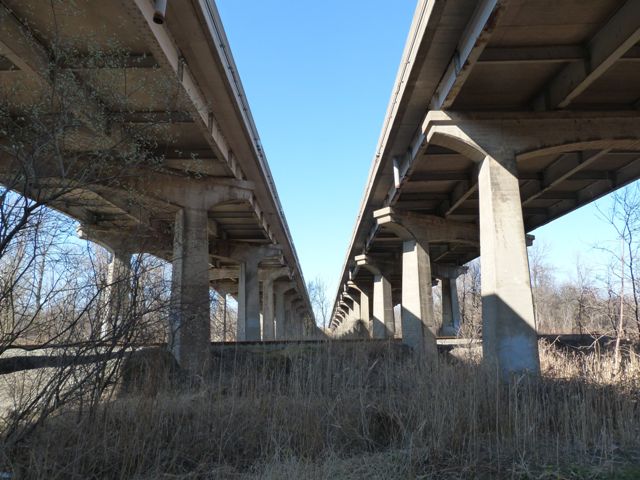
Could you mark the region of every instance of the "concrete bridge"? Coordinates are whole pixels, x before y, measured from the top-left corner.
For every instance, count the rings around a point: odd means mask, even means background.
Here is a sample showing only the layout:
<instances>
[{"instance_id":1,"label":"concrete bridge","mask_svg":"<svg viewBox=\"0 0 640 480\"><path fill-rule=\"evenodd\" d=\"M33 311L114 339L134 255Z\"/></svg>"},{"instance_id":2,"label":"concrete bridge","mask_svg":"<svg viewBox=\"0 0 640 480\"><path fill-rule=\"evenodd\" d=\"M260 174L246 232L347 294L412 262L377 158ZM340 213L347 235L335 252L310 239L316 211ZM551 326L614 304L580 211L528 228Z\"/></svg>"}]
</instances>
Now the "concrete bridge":
<instances>
[{"instance_id":1,"label":"concrete bridge","mask_svg":"<svg viewBox=\"0 0 640 480\"><path fill-rule=\"evenodd\" d=\"M516 0L420 0L415 13L342 272L331 323L334 331L347 330L361 319L373 338L401 336L404 342L425 355L436 351L436 336L455 333L460 321L454 281L465 263L480 255L482 278L484 360L498 365L503 373L540 370L527 255L528 232L640 177L640 1L594 0L588 2ZM431 289L434 278L442 279L443 319L435 319ZM394 323L393 306L401 304L401 326Z\"/></svg>"},{"instance_id":2,"label":"concrete bridge","mask_svg":"<svg viewBox=\"0 0 640 480\"><path fill-rule=\"evenodd\" d=\"M146 0L59 2L9 0L0 4L0 85L4 92L11 92L16 118L29 113L35 99L64 87L75 122L66 148L79 166L86 167L97 159L108 160L119 181L91 180L53 196L49 205L80 221L82 236L106 246L112 253L109 284L128 272L132 253L147 252L173 262L170 346L183 367L193 370L201 368L210 344L209 317L209 289L232 295L238 300L238 340L249 341L308 337L317 332L305 283L278 196L214 1L156 1ZM51 165L39 165L37 178L31 180L25 193L36 200L48 190L55 189L69 172L67 167L60 169L52 159ZM20 168L18 155L0 157L1 182L11 187ZM129 141L144 134L153 146L152 159L136 158ZM66 48L61 60L60 45Z\"/></svg>"}]
</instances>

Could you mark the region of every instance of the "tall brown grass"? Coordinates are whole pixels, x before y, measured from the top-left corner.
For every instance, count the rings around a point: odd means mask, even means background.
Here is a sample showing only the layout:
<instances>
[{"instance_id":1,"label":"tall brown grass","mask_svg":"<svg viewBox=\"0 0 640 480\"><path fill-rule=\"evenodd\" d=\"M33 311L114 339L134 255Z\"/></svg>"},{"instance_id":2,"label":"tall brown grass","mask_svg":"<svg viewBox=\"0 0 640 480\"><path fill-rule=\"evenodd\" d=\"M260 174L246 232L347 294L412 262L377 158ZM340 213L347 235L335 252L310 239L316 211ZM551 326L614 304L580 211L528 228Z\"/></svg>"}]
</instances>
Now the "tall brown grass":
<instances>
[{"instance_id":1,"label":"tall brown grass","mask_svg":"<svg viewBox=\"0 0 640 480\"><path fill-rule=\"evenodd\" d=\"M316 347L293 346L281 351L227 351L217 355L215 374L197 388L166 388L162 385L145 385L135 393L121 394L105 402L96 414L89 416L71 407L59 412L18 445L4 451L4 470L13 472L20 478L74 479L97 478L308 478L312 479L475 478L596 478L640 475L640 409L639 404L640 362L636 352L627 352L622 372L614 372L612 356L600 353L566 353L541 343L543 371L542 379L516 378L509 384L501 384L494 373L482 368L471 350L456 358L441 355L435 364L424 365L394 344L345 345L329 343Z\"/></svg>"}]
</instances>

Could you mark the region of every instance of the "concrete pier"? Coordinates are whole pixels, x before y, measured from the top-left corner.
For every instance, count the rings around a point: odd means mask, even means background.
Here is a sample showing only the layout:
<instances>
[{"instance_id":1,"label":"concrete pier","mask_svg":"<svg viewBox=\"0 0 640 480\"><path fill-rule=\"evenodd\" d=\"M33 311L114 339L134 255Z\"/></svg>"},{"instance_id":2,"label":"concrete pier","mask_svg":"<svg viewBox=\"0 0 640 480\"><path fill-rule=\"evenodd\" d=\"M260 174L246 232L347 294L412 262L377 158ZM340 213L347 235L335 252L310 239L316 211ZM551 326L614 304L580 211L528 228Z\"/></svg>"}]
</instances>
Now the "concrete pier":
<instances>
[{"instance_id":1,"label":"concrete pier","mask_svg":"<svg viewBox=\"0 0 640 480\"><path fill-rule=\"evenodd\" d=\"M500 160L487 155L482 163L478 179L480 214L480 236L483 312L483 353L485 362L495 365L504 376L525 371L539 374L539 357L527 252L515 157L505 154Z\"/></svg>"},{"instance_id":2,"label":"concrete pier","mask_svg":"<svg viewBox=\"0 0 640 480\"><path fill-rule=\"evenodd\" d=\"M395 333L395 325L393 315L393 310L391 286L389 279L380 272L374 276L373 287L373 338L393 338Z\"/></svg>"},{"instance_id":3,"label":"concrete pier","mask_svg":"<svg viewBox=\"0 0 640 480\"><path fill-rule=\"evenodd\" d=\"M442 297L442 321L441 334L444 336L455 336L457 335L461 325L460 310L458 299L456 280L455 278L441 277Z\"/></svg>"},{"instance_id":4,"label":"concrete pier","mask_svg":"<svg viewBox=\"0 0 640 480\"><path fill-rule=\"evenodd\" d=\"M407 240L403 242L402 263L402 307L401 314L403 343L407 344L417 352L423 353L427 351L435 353L435 323L433 309L432 289L430 260L428 253L428 245L423 245L415 240Z\"/></svg>"},{"instance_id":5,"label":"concrete pier","mask_svg":"<svg viewBox=\"0 0 640 480\"><path fill-rule=\"evenodd\" d=\"M170 346L180 366L193 373L202 372L207 363L210 343L210 325L208 236L207 231L207 211L199 209L184 208L178 211L175 221L171 301L170 330Z\"/></svg>"},{"instance_id":6,"label":"concrete pier","mask_svg":"<svg viewBox=\"0 0 640 480\"><path fill-rule=\"evenodd\" d=\"M131 262L132 254L130 250L121 246L116 246L111 249L111 256L107 273L107 299L105 313L100 326L100 338L107 338L112 335L118 335L118 331L123 315L127 313L130 305L131 285Z\"/></svg>"},{"instance_id":7,"label":"concrete pier","mask_svg":"<svg viewBox=\"0 0 640 480\"><path fill-rule=\"evenodd\" d=\"M254 258L249 258L240 265L239 287L238 300L238 315L237 336L239 341L255 341L261 339L260 310L259 284L258 273L258 260Z\"/></svg>"}]
</instances>

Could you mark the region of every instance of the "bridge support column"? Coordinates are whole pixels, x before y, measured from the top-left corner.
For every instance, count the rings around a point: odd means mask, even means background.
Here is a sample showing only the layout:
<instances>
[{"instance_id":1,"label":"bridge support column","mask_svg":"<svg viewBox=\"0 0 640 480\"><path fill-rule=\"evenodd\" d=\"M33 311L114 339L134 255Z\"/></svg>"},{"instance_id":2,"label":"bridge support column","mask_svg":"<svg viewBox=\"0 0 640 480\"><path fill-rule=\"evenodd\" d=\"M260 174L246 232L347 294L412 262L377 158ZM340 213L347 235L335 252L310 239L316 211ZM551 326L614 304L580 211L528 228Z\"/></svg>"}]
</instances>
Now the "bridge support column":
<instances>
[{"instance_id":1,"label":"bridge support column","mask_svg":"<svg viewBox=\"0 0 640 480\"><path fill-rule=\"evenodd\" d=\"M296 340L300 340L302 336L301 320L300 311L300 306L301 300L297 299L292 303L291 320L291 331L292 339Z\"/></svg>"},{"instance_id":2,"label":"bridge support column","mask_svg":"<svg viewBox=\"0 0 640 480\"><path fill-rule=\"evenodd\" d=\"M105 314L100 325L100 338L107 338L111 335L115 336L120 335L118 331L121 326L121 322L126 315L130 306L131 284L131 262L132 254L130 250L119 246L115 247L110 247L111 253L111 258L108 266L107 279L107 302Z\"/></svg>"},{"instance_id":3,"label":"bridge support column","mask_svg":"<svg viewBox=\"0 0 640 480\"><path fill-rule=\"evenodd\" d=\"M358 303L359 313L359 318L364 324L369 336L372 336L372 331L370 310L370 303L371 299L370 292L363 289L353 281L348 281L347 287L354 293L354 297Z\"/></svg>"},{"instance_id":4,"label":"bridge support column","mask_svg":"<svg viewBox=\"0 0 640 480\"><path fill-rule=\"evenodd\" d=\"M237 337L239 341L257 341L261 339L260 308L258 269L258 260L254 258L250 258L243 262L240 266L238 302L238 314Z\"/></svg>"},{"instance_id":5,"label":"bridge support column","mask_svg":"<svg viewBox=\"0 0 640 480\"><path fill-rule=\"evenodd\" d=\"M263 270L263 290L262 307L263 321L262 340L275 340L276 318L275 297L276 293L275 283L278 278L286 276L289 277L290 273L287 268L271 269Z\"/></svg>"},{"instance_id":6,"label":"bridge support column","mask_svg":"<svg viewBox=\"0 0 640 480\"><path fill-rule=\"evenodd\" d=\"M286 340L291 340L293 336L292 333L292 313L290 305L285 311L285 320L283 323L283 334L282 338Z\"/></svg>"},{"instance_id":7,"label":"bridge support column","mask_svg":"<svg viewBox=\"0 0 640 480\"><path fill-rule=\"evenodd\" d=\"M372 333L371 328L370 301L370 296L364 291L360 289L360 309L361 317L369 333L370 337Z\"/></svg>"},{"instance_id":8,"label":"bridge support column","mask_svg":"<svg viewBox=\"0 0 640 480\"><path fill-rule=\"evenodd\" d=\"M291 340L294 338L295 308L295 302L296 296L295 292L292 291L285 295L285 320L283 323L283 338L287 340Z\"/></svg>"},{"instance_id":9,"label":"bridge support column","mask_svg":"<svg viewBox=\"0 0 640 480\"><path fill-rule=\"evenodd\" d=\"M357 322L361 320L361 310L360 305L356 299L354 297L353 301L352 312L352 317L354 324Z\"/></svg>"},{"instance_id":10,"label":"bridge support column","mask_svg":"<svg viewBox=\"0 0 640 480\"><path fill-rule=\"evenodd\" d=\"M389 279L381 273L374 275L373 294L373 338L393 338L395 333L395 327L393 311L391 285Z\"/></svg>"},{"instance_id":11,"label":"bridge support column","mask_svg":"<svg viewBox=\"0 0 640 480\"><path fill-rule=\"evenodd\" d=\"M401 317L403 342L421 354L426 353L435 354L437 350L435 339L435 322L433 310L431 268L428 250L428 244L423 244L414 240L405 240L403 244L402 265L402 284Z\"/></svg>"},{"instance_id":12,"label":"bridge support column","mask_svg":"<svg viewBox=\"0 0 640 480\"><path fill-rule=\"evenodd\" d=\"M441 333L445 336L457 336L461 323L460 310L457 291L456 278L443 277L441 280L442 284L442 322Z\"/></svg>"},{"instance_id":13,"label":"bridge support column","mask_svg":"<svg viewBox=\"0 0 640 480\"><path fill-rule=\"evenodd\" d=\"M293 282L285 282L283 283L276 283L274 288L275 302L275 317L276 321L275 328L275 339L280 340L285 339L286 309L286 301L285 292L293 288Z\"/></svg>"},{"instance_id":14,"label":"bridge support column","mask_svg":"<svg viewBox=\"0 0 640 480\"><path fill-rule=\"evenodd\" d=\"M407 212L389 207L374 211L374 217L381 228L390 229L403 241L403 270L401 310L402 337L403 342L411 346L417 351L433 354L437 353L436 336L437 329L433 309L431 266L429 254L429 244L437 242L478 244L477 228L472 225L448 220L435 216Z\"/></svg>"},{"instance_id":15,"label":"bridge support column","mask_svg":"<svg viewBox=\"0 0 640 480\"><path fill-rule=\"evenodd\" d=\"M506 155L500 160L487 155L481 165L478 178L480 221L480 236L482 281L483 353L485 361L496 366L504 377L526 371L539 374L539 357L523 219L515 156Z\"/></svg>"},{"instance_id":16,"label":"bridge support column","mask_svg":"<svg viewBox=\"0 0 640 480\"><path fill-rule=\"evenodd\" d=\"M457 336L461 325L461 318L457 292L456 280L459 276L467 271L467 267L460 267L455 265L435 264L432 274L441 280L442 296L442 322L440 332L443 336Z\"/></svg>"},{"instance_id":17,"label":"bridge support column","mask_svg":"<svg viewBox=\"0 0 640 480\"><path fill-rule=\"evenodd\" d=\"M275 313L273 280L269 279L265 279L263 283L263 297L262 301L263 315L263 331L262 340L275 340Z\"/></svg>"},{"instance_id":18,"label":"bridge support column","mask_svg":"<svg viewBox=\"0 0 640 480\"><path fill-rule=\"evenodd\" d=\"M276 246L271 245L267 246L245 246L236 248L230 256L240 263L240 267L238 287L238 323L237 328L239 341L261 341L261 333L259 273L259 263L266 259L281 255L281 249Z\"/></svg>"},{"instance_id":19,"label":"bridge support column","mask_svg":"<svg viewBox=\"0 0 640 480\"><path fill-rule=\"evenodd\" d=\"M208 223L207 212L202 209L183 208L177 213L175 225L174 238L170 326L171 330L170 347L180 366L193 373L201 373L208 362L210 346L209 263L208 240Z\"/></svg>"}]
</instances>

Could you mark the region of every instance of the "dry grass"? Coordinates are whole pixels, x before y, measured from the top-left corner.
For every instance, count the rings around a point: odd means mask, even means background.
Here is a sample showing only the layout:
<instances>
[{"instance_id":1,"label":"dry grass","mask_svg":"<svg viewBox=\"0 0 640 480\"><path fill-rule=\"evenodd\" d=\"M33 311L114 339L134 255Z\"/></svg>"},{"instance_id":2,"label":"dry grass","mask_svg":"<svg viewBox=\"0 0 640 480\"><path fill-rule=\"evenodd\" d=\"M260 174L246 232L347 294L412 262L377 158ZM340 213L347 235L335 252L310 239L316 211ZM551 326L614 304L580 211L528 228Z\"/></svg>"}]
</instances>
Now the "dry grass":
<instances>
[{"instance_id":1,"label":"dry grass","mask_svg":"<svg viewBox=\"0 0 640 480\"><path fill-rule=\"evenodd\" d=\"M435 365L425 366L392 345L346 346L328 344L314 348L290 348L284 351L243 353L231 351L217 357L215 376L198 389L166 390L152 395L156 387L143 386L141 394L128 394L112 399L91 417L67 407L5 455L5 469L17 473L20 478L72 479L99 478L210 478L311 479L498 478L632 478L640 476L640 409L639 405L640 363L636 354L627 355L624 371L612 376L612 360L607 354L565 354L542 344L543 379L519 378L509 385L498 384L493 373L479 367L472 351L465 362L441 356Z\"/></svg>"}]
</instances>

